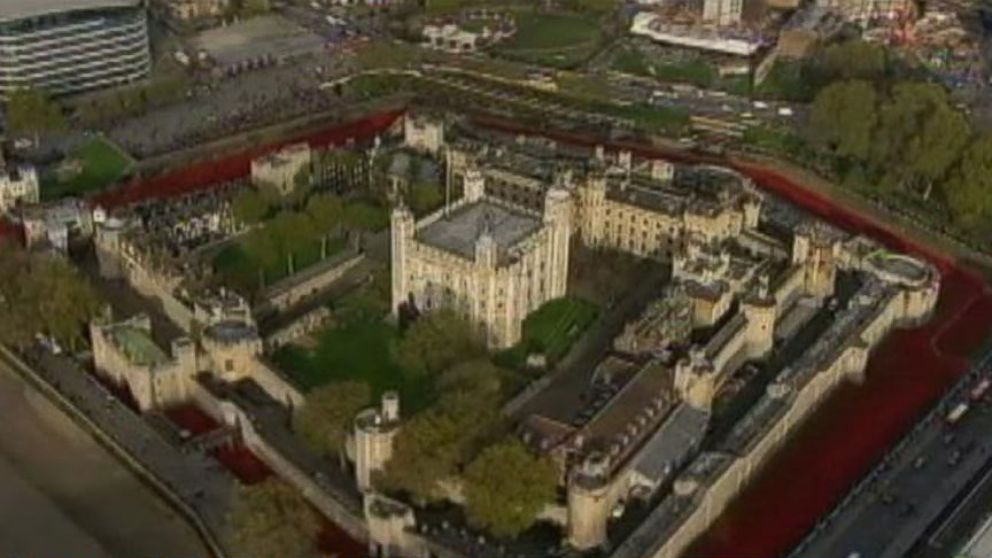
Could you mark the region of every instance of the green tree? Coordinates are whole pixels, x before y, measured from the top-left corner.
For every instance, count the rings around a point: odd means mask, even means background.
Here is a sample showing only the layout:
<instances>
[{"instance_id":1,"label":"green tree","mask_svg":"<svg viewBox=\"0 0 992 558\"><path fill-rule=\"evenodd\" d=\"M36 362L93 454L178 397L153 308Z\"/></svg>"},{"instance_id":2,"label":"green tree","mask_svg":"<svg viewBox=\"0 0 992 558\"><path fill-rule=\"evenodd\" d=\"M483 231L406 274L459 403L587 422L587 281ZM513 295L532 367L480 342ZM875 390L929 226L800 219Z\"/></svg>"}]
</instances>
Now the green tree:
<instances>
[{"instance_id":1,"label":"green tree","mask_svg":"<svg viewBox=\"0 0 992 558\"><path fill-rule=\"evenodd\" d=\"M826 78L831 81L849 80L853 79L874 80L883 77L886 71L886 53L883 46L858 39L833 44L822 50L818 58L818 63Z\"/></svg>"},{"instance_id":2,"label":"green tree","mask_svg":"<svg viewBox=\"0 0 992 558\"><path fill-rule=\"evenodd\" d=\"M308 558L315 555L315 542L319 529L319 521L312 509L297 490L280 480L273 479L242 488L239 501L230 518L236 544L242 555L263 558L281 557L286 558Z\"/></svg>"},{"instance_id":3,"label":"green tree","mask_svg":"<svg viewBox=\"0 0 992 558\"><path fill-rule=\"evenodd\" d=\"M416 182L410 186L410 193L409 200L410 206L413 212L418 215L424 215L440 207L444 202L444 192L439 184L432 182Z\"/></svg>"},{"instance_id":4,"label":"green tree","mask_svg":"<svg viewBox=\"0 0 992 558\"><path fill-rule=\"evenodd\" d=\"M97 296L89 284L69 263L61 259L40 256L31 267L27 278L36 290L35 297L37 308L37 316L40 320L44 330L62 344L75 349L81 339L86 325L96 314L99 308Z\"/></svg>"},{"instance_id":5,"label":"green tree","mask_svg":"<svg viewBox=\"0 0 992 558\"><path fill-rule=\"evenodd\" d=\"M287 261L287 273L291 274L295 272L294 253L302 246L315 240L316 232L313 223L305 213L289 211L282 211L272 220L267 228L279 250L280 255Z\"/></svg>"},{"instance_id":6,"label":"green tree","mask_svg":"<svg viewBox=\"0 0 992 558\"><path fill-rule=\"evenodd\" d=\"M877 95L873 86L866 81L850 81L833 84L823 89L817 96L812 106L809 126L813 140L839 156L863 161L868 157L877 120L876 99Z\"/></svg>"},{"instance_id":7,"label":"green tree","mask_svg":"<svg viewBox=\"0 0 992 558\"><path fill-rule=\"evenodd\" d=\"M232 211L235 218L243 224L250 225L258 223L262 221L268 213L270 208L269 204L258 191L251 189L246 189L238 194L234 199L232 203Z\"/></svg>"},{"instance_id":8,"label":"green tree","mask_svg":"<svg viewBox=\"0 0 992 558\"><path fill-rule=\"evenodd\" d=\"M306 206L306 212L312 221L317 230L322 233L326 233L341 225L342 218L344 213L344 206L339 197L331 194L310 196Z\"/></svg>"},{"instance_id":9,"label":"green tree","mask_svg":"<svg viewBox=\"0 0 992 558\"><path fill-rule=\"evenodd\" d=\"M88 282L69 264L63 260L42 253L30 253L10 243L0 243L0 305L0 342L22 348L33 342L35 334L44 333L52 337L63 346L74 348L82 338L86 325L96 314L99 308L98 298Z\"/></svg>"},{"instance_id":10,"label":"green tree","mask_svg":"<svg viewBox=\"0 0 992 558\"><path fill-rule=\"evenodd\" d=\"M462 441L466 434L456 417L432 409L414 416L404 425L395 439L393 453L382 472L374 481L379 488L389 492L407 492L416 503L422 505L443 499L442 483L455 477L462 455Z\"/></svg>"},{"instance_id":11,"label":"green tree","mask_svg":"<svg viewBox=\"0 0 992 558\"><path fill-rule=\"evenodd\" d=\"M4 278L0 284L0 342L19 349L27 347L33 342L35 334L40 331L41 327L37 319L34 300L38 293L24 271L29 268L29 258L27 253L10 242L0 241L0 277Z\"/></svg>"},{"instance_id":12,"label":"green tree","mask_svg":"<svg viewBox=\"0 0 992 558\"><path fill-rule=\"evenodd\" d=\"M38 136L45 133L63 131L66 127L66 123L61 106L52 100L41 91L30 88L21 88L12 92L8 100L6 108L6 115L8 128L13 134Z\"/></svg>"},{"instance_id":13,"label":"green tree","mask_svg":"<svg viewBox=\"0 0 992 558\"><path fill-rule=\"evenodd\" d=\"M438 388L442 395L442 404L445 395L463 392L471 392L484 397L492 398L491 401L498 401L501 396L507 372L487 359L481 358L459 363L441 374L437 383Z\"/></svg>"},{"instance_id":14,"label":"green tree","mask_svg":"<svg viewBox=\"0 0 992 558\"><path fill-rule=\"evenodd\" d=\"M473 359L485 353L480 336L476 334L477 330L470 322L453 311L442 309L428 314L422 317L409 327L396 347L397 362L402 363L404 369L415 375L436 374L444 371L457 363Z\"/></svg>"},{"instance_id":15,"label":"green tree","mask_svg":"<svg viewBox=\"0 0 992 558\"><path fill-rule=\"evenodd\" d=\"M245 252L248 257L260 267L259 273L264 269L272 268L279 264L283 259L283 255L273 237L268 230L268 227L254 229L246 235L242 241L242 245ZM260 282L264 283L264 277L260 276Z\"/></svg>"},{"instance_id":16,"label":"green tree","mask_svg":"<svg viewBox=\"0 0 992 558\"><path fill-rule=\"evenodd\" d=\"M900 186L910 183L921 183L927 186L943 176L959 156L970 135L970 129L967 121L961 113L950 106L946 93L940 86L926 83L902 82L893 87L892 93L886 101L880 104L879 119L871 151L871 163L878 172L886 177L885 182Z\"/></svg>"},{"instance_id":17,"label":"green tree","mask_svg":"<svg viewBox=\"0 0 992 558\"><path fill-rule=\"evenodd\" d=\"M964 152L962 159L948 181L944 185L944 191L948 204L959 223L968 228L974 228L987 223L992 217L992 136L985 136L973 142Z\"/></svg>"},{"instance_id":18,"label":"green tree","mask_svg":"<svg viewBox=\"0 0 992 558\"><path fill-rule=\"evenodd\" d=\"M368 385L362 382L347 381L318 387L307 394L305 403L295 414L293 424L304 440L316 453L330 455L336 454L340 457L344 456L345 443L353 421L358 412L369 405L371 401L371 391Z\"/></svg>"},{"instance_id":19,"label":"green tree","mask_svg":"<svg viewBox=\"0 0 992 558\"><path fill-rule=\"evenodd\" d=\"M389 223L389 216L387 211L383 208L364 201L358 201L349 203L345 206L344 213L342 220L345 227L351 230L366 231L374 232L386 228Z\"/></svg>"},{"instance_id":20,"label":"green tree","mask_svg":"<svg viewBox=\"0 0 992 558\"><path fill-rule=\"evenodd\" d=\"M444 498L443 482L455 478L460 470L500 429L501 378L506 373L483 359L461 364L443 374L438 384L441 393L437 402L431 409L415 416L402 427L395 441L393 455L376 483L384 490L395 492L408 492L420 505Z\"/></svg>"},{"instance_id":21,"label":"green tree","mask_svg":"<svg viewBox=\"0 0 992 558\"><path fill-rule=\"evenodd\" d=\"M546 505L553 503L556 496L557 474L554 464L546 458L535 456L516 438L511 438L486 449L467 467L465 474L466 513L471 524L487 530L497 537L515 537L532 525Z\"/></svg>"},{"instance_id":22,"label":"green tree","mask_svg":"<svg viewBox=\"0 0 992 558\"><path fill-rule=\"evenodd\" d=\"M241 0L239 13L244 17L251 17L268 13L272 8L269 0Z\"/></svg>"}]
</instances>

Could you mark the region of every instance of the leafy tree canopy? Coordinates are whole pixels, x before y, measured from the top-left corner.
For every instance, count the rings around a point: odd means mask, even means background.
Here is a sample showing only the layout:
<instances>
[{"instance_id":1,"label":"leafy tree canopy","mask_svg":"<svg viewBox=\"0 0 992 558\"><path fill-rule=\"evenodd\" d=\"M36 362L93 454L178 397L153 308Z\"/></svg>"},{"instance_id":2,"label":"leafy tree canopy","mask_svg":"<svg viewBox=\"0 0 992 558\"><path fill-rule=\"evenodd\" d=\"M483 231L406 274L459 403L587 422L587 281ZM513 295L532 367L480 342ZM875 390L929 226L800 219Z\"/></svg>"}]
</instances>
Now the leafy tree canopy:
<instances>
[{"instance_id":1,"label":"leafy tree canopy","mask_svg":"<svg viewBox=\"0 0 992 558\"><path fill-rule=\"evenodd\" d=\"M281 480L273 479L242 488L238 505L233 511L230 518L236 544L242 555L260 558L282 557L287 558L309 558L316 555L314 546L319 529L318 519L300 492Z\"/></svg>"},{"instance_id":2,"label":"leafy tree canopy","mask_svg":"<svg viewBox=\"0 0 992 558\"><path fill-rule=\"evenodd\" d=\"M397 359L409 373L420 375L437 374L456 364L481 355L485 352L482 341L470 322L453 311L444 309L426 314L409 327L396 347Z\"/></svg>"},{"instance_id":3,"label":"leafy tree canopy","mask_svg":"<svg viewBox=\"0 0 992 558\"><path fill-rule=\"evenodd\" d=\"M344 213L344 206L340 199L336 196L330 195L316 195L309 198L306 207L306 212L312 220L317 230L324 232L330 231L334 227L340 226Z\"/></svg>"},{"instance_id":4,"label":"leafy tree canopy","mask_svg":"<svg viewBox=\"0 0 992 558\"><path fill-rule=\"evenodd\" d=\"M304 404L294 415L294 426L308 445L318 454L342 454L353 421L358 412L371 403L371 390L365 382L345 381L347 382L334 383L319 387L308 393Z\"/></svg>"},{"instance_id":5,"label":"leafy tree canopy","mask_svg":"<svg viewBox=\"0 0 992 558\"><path fill-rule=\"evenodd\" d=\"M30 253L9 243L0 243L0 304L0 342L17 347L23 347L31 343L36 333L44 333L53 337L61 344L73 348L81 338L86 325L96 314L99 308L98 298L89 284L67 261L45 254Z\"/></svg>"},{"instance_id":6,"label":"leafy tree canopy","mask_svg":"<svg viewBox=\"0 0 992 558\"><path fill-rule=\"evenodd\" d=\"M438 383L441 393L437 402L431 409L415 416L403 426L395 441L393 454L378 482L381 488L389 491L410 493L418 503L432 502L444 498L443 482L457 476L460 470L480 449L481 445L495 433L499 427L503 371L484 359L462 363L443 374Z\"/></svg>"},{"instance_id":7,"label":"leafy tree canopy","mask_svg":"<svg viewBox=\"0 0 992 558\"><path fill-rule=\"evenodd\" d=\"M944 187L945 195L952 211L966 227L975 227L992 220L992 137L985 136L973 142L965 151L961 161Z\"/></svg>"},{"instance_id":8,"label":"leafy tree canopy","mask_svg":"<svg viewBox=\"0 0 992 558\"><path fill-rule=\"evenodd\" d=\"M872 143L872 135L878 117L876 108L877 96L874 87L866 81L851 81L832 84L821 91L817 96L811 108L810 121L810 129L814 141L834 152L838 156L861 160L867 159Z\"/></svg>"},{"instance_id":9,"label":"leafy tree canopy","mask_svg":"<svg viewBox=\"0 0 992 558\"><path fill-rule=\"evenodd\" d=\"M831 81L856 79L873 80L883 77L886 71L886 52L883 46L858 39L854 39L832 44L823 49L819 54L816 61L821 71L827 79Z\"/></svg>"},{"instance_id":10,"label":"leafy tree canopy","mask_svg":"<svg viewBox=\"0 0 992 558\"><path fill-rule=\"evenodd\" d=\"M6 108L6 116L9 129L15 134L32 135L38 135L49 132L63 131L67 126L61 106L52 100L41 91L30 88L23 88L13 91L9 97Z\"/></svg>"},{"instance_id":11,"label":"leafy tree canopy","mask_svg":"<svg viewBox=\"0 0 992 558\"><path fill-rule=\"evenodd\" d=\"M236 196L232 203L232 211L236 219L240 222L249 225L255 224L261 222L268 214L270 206L267 200L257 191L253 189L245 189Z\"/></svg>"},{"instance_id":12,"label":"leafy tree canopy","mask_svg":"<svg viewBox=\"0 0 992 558\"><path fill-rule=\"evenodd\" d=\"M515 537L533 524L544 507L554 501L556 495L557 475L554 465L546 458L535 456L516 438L511 438L486 449L466 468L465 477L466 510L470 523L478 527L485 528L497 537Z\"/></svg>"}]
</instances>

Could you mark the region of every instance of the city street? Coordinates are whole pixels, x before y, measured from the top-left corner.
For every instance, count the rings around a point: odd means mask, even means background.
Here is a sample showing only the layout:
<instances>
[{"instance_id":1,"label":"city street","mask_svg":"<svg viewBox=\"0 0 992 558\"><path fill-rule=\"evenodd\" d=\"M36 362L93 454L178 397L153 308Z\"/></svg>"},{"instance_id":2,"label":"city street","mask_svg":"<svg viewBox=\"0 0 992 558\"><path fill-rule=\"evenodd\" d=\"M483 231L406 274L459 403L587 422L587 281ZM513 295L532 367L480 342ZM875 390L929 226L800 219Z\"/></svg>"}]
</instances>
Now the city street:
<instances>
[{"instance_id":1,"label":"city street","mask_svg":"<svg viewBox=\"0 0 992 558\"><path fill-rule=\"evenodd\" d=\"M992 429L992 408L986 399L971 403L971 408L953 425L945 417L957 403L967 398L968 390L976 384L975 375L969 375L955 392L922 421L894 451L848 496L848 500L831 513L791 556L797 557L847 558L853 556L880 558L898 558L906 555L909 550L920 545L922 537L933 530L940 517L954 521L952 504L971 503L971 495L984 492L992 462L992 444L986 434ZM954 548L929 548L924 556L950 556ZM948 543L943 537L931 538L934 544ZM985 367L984 377L990 373Z\"/></svg>"}]
</instances>

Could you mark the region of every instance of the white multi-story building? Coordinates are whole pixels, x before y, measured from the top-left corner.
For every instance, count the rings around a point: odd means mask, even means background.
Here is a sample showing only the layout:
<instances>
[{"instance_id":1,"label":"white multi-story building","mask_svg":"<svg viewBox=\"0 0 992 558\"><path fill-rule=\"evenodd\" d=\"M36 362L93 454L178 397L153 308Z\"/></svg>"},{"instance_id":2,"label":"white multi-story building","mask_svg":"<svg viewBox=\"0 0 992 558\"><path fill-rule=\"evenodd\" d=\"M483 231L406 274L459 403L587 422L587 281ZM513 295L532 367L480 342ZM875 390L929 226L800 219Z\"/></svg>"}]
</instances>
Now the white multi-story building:
<instances>
[{"instance_id":1,"label":"white multi-story building","mask_svg":"<svg viewBox=\"0 0 992 558\"><path fill-rule=\"evenodd\" d=\"M404 305L409 305L424 313L441 308L453 309L477 324L489 347L502 348L511 346L521 339L523 318L546 302L565 295L567 283L572 206L570 193L558 188L550 188L546 194L543 215L512 206L484 195L484 178L479 171L470 171L465 179L464 196L458 203L416 223L410 210L400 206L392 214L392 299L394 313Z\"/></svg>"},{"instance_id":2,"label":"white multi-story building","mask_svg":"<svg viewBox=\"0 0 992 558\"><path fill-rule=\"evenodd\" d=\"M305 142L284 147L283 149L253 160L251 164L251 180L256 186L267 185L275 187L280 194L287 195L296 188L297 179L301 172L309 171L311 163L311 149Z\"/></svg>"},{"instance_id":3,"label":"white multi-story building","mask_svg":"<svg viewBox=\"0 0 992 558\"><path fill-rule=\"evenodd\" d=\"M231 0L159 0L158 5L173 18L182 21L190 21L201 18L218 17L224 15L229 9L231 5Z\"/></svg>"},{"instance_id":4,"label":"white multi-story building","mask_svg":"<svg viewBox=\"0 0 992 558\"><path fill-rule=\"evenodd\" d=\"M16 89L28 87L39 88L51 94L67 94L130 82L147 77L151 66L146 12L143 0L4 0L0 5L0 99Z\"/></svg>"},{"instance_id":5,"label":"white multi-story building","mask_svg":"<svg viewBox=\"0 0 992 558\"><path fill-rule=\"evenodd\" d=\"M740 23L743 9L743 0L704 0L703 7L703 19L705 22L714 23L721 26L735 25Z\"/></svg>"},{"instance_id":6,"label":"white multi-story building","mask_svg":"<svg viewBox=\"0 0 992 558\"><path fill-rule=\"evenodd\" d=\"M0 163L0 214L6 213L19 203L24 204L34 204L39 202L39 181L37 171L29 165L5 167Z\"/></svg>"}]
</instances>

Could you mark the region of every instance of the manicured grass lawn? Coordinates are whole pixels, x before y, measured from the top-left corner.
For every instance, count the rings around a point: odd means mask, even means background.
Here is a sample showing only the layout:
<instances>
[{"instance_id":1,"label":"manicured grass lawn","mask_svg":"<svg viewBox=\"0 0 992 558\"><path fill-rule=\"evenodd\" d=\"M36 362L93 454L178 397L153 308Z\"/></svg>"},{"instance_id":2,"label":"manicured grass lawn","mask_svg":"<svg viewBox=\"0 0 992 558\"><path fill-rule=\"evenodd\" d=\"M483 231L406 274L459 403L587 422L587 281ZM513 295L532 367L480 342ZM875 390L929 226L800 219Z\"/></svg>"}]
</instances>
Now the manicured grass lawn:
<instances>
[{"instance_id":1,"label":"manicured grass lawn","mask_svg":"<svg viewBox=\"0 0 992 558\"><path fill-rule=\"evenodd\" d=\"M701 87L709 87L719 79L718 71L714 67L702 60L687 60L679 62L668 62L658 63L650 61L640 50L629 46L621 49L614 56L612 63L613 69L629 74L654 77L666 81L687 83Z\"/></svg>"},{"instance_id":2,"label":"manicured grass lawn","mask_svg":"<svg viewBox=\"0 0 992 558\"><path fill-rule=\"evenodd\" d=\"M522 340L518 345L506 351L498 357L498 361L506 366L519 367L529 353L543 352L550 363L563 357L595 319L599 310L594 304L575 297L564 297L546 303L526 319L523 324Z\"/></svg>"},{"instance_id":3,"label":"manicured grass lawn","mask_svg":"<svg viewBox=\"0 0 992 558\"><path fill-rule=\"evenodd\" d=\"M517 12L516 17L517 31L515 35L496 47L496 52L515 59L558 67L565 67L581 61L593 53L598 46L602 35L598 22L592 17L567 14L547 14L527 12Z\"/></svg>"},{"instance_id":4,"label":"manicured grass lawn","mask_svg":"<svg viewBox=\"0 0 992 558\"><path fill-rule=\"evenodd\" d=\"M517 31L502 47L509 50L558 49L572 47L578 44L594 41L599 38L600 32L597 22L583 16L563 14L547 14L520 12L515 15Z\"/></svg>"},{"instance_id":5,"label":"manicured grass lawn","mask_svg":"<svg viewBox=\"0 0 992 558\"><path fill-rule=\"evenodd\" d=\"M41 194L44 199L55 199L69 195L79 195L103 189L120 180L134 163L132 159L107 140L100 138L95 138L78 147L68 158L79 160L82 165L81 171L73 177L61 182L53 172L44 178Z\"/></svg>"},{"instance_id":6,"label":"manicured grass lawn","mask_svg":"<svg viewBox=\"0 0 992 558\"><path fill-rule=\"evenodd\" d=\"M464 0L426 0L425 6L427 13L433 15L454 12L464 8L469 3Z\"/></svg>"},{"instance_id":7,"label":"manicured grass lawn","mask_svg":"<svg viewBox=\"0 0 992 558\"><path fill-rule=\"evenodd\" d=\"M475 33L481 33L486 26L491 30L495 29L498 23L498 20L492 19L473 19L461 23L460 26L464 31Z\"/></svg>"},{"instance_id":8,"label":"manicured grass lawn","mask_svg":"<svg viewBox=\"0 0 992 558\"><path fill-rule=\"evenodd\" d=\"M283 348L272 356L276 364L306 390L332 382L354 380L367 382L376 396L387 390L399 390L405 412L413 412L423 408L430 403L432 395L431 383L406 375L393 357L392 344L400 337L396 328L382 321L358 319L344 324L332 326L318 334L318 346L311 350L292 345Z\"/></svg>"}]
</instances>

